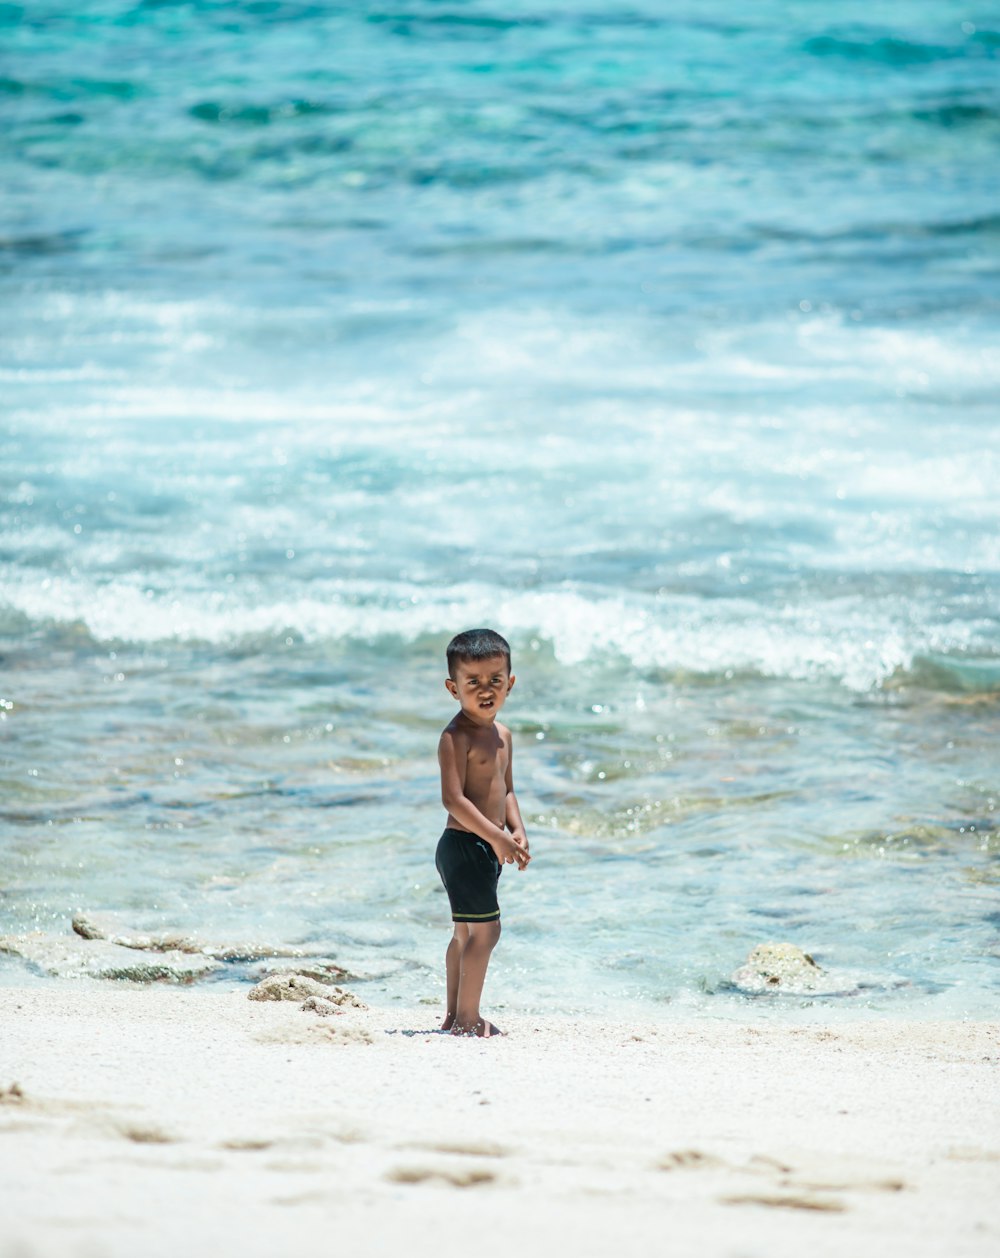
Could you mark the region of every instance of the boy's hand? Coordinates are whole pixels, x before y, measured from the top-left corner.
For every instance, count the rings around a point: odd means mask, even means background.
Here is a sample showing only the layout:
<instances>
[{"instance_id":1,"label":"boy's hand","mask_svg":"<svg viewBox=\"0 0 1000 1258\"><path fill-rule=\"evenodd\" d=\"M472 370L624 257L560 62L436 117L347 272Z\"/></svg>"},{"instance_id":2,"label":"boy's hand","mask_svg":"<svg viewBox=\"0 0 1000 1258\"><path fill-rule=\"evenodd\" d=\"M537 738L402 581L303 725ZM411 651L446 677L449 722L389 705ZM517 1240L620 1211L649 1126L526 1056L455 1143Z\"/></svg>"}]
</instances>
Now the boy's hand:
<instances>
[{"instance_id":1,"label":"boy's hand","mask_svg":"<svg viewBox=\"0 0 1000 1258\"><path fill-rule=\"evenodd\" d=\"M521 871L526 867L531 858L526 846L514 836L504 835L502 839L494 842L493 849L501 865L515 863Z\"/></svg>"}]
</instances>

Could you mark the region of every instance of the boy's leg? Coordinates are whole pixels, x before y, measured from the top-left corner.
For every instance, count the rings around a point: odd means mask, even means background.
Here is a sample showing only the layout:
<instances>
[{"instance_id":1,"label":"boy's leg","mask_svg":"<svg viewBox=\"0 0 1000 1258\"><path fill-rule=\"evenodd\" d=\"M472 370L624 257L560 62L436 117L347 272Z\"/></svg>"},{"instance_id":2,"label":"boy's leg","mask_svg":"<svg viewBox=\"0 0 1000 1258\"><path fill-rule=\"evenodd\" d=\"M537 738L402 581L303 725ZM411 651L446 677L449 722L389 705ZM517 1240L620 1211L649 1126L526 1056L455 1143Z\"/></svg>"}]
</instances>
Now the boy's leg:
<instances>
[{"instance_id":1,"label":"boy's leg","mask_svg":"<svg viewBox=\"0 0 1000 1258\"><path fill-rule=\"evenodd\" d=\"M446 1015L441 1030L450 1030L454 1023L456 1016L462 952L469 935L468 923L455 922L453 935L446 950Z\"/></svg>"},{"instance_id":2,"label":"boy's leg","mask_svg":"<svg viewBox=\"0 0 1000 1258\"><path fill-rule=\"evenodd\" d=\"M500 936L501 929L499 920L481 923L467 923L468 935L461 947L456 1012L452 1029L454 1033L484 1035L497 1032L496 1028L481 1018L479 1006L490 956Z\"/></svg>"}]
</instances>

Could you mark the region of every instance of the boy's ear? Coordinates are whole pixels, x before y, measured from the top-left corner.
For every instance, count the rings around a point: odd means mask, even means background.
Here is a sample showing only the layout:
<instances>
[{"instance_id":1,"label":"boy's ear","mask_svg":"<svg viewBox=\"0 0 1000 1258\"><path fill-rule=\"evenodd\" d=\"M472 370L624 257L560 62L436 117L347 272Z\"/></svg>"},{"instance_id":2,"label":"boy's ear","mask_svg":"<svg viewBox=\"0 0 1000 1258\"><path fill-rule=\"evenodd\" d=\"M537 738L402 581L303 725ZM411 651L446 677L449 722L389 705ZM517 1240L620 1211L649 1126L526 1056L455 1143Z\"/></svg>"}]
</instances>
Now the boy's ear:
<instances>
[{"instance_id":1,"label":"boy's ear","mask_svg":"<svg viewBox=\"0 0 1000 1258\"><path fill-rule=\"evenodd\" d=\"M508 681L507 694L509 694L515 684L516 678L515 674L510 674Z\"/></svg>"},{"instance_id":2,"label":"boy's ear","mask_svg":"<svg viewBox=\"0 0 1000 1258\"><path fill-rule=\"evenodd\" d=\"M454 699L458 700L458 690L455 682L451 677L445 678L445 686Z\"/></svg>"}]
</instances>

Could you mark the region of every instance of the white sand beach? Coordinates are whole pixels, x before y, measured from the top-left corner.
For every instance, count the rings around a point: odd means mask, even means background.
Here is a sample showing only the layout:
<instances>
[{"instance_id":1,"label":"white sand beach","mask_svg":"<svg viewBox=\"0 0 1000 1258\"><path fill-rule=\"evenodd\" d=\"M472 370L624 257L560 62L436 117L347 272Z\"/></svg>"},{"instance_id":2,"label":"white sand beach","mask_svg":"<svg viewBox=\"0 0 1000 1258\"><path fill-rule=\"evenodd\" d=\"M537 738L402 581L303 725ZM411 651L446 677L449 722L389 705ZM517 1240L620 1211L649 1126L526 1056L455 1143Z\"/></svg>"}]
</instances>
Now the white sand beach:
<instances>
[{"instance_id":1,"label":"white sand beach","mask_svg":"<svg viewBox=\"0 0 1000 1258\"><path fill-rule=\"evenodd\" d=\"M80 982L0 989L0 1184L0 1254L5 1258L268 1256L323 1252L492 1255L690 1253L731 1258L790 1255L996 1255L1000 1240L1000 1024L876 1021L846 1026L740 1025L719 1021L633 1025L521 1016L506 1019L506 1037L484 1043L434 1034L435 1011L361 1011L322 1018L291 1003L253 1003L240 991Z\"/></svg>"}]
</instances>

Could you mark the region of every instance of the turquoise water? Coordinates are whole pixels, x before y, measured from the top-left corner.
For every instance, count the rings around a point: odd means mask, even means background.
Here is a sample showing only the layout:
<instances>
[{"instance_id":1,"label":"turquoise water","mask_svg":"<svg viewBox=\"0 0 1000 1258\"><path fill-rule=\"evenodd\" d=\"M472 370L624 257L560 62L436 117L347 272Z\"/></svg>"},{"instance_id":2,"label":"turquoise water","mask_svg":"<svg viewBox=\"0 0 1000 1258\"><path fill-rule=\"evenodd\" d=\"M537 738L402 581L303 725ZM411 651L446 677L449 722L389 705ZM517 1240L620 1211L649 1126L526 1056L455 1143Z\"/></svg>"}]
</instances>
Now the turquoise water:
<instances>
[{"instance_id":1,"label":"turquoise water","mask_svg":"<svg viewBox=\"0 0 1000 1258\"><path fill-rule=\"evenodd\" d=\"M511 638L518 681L506 711L516 735L516 781L537 859L501 881L506 930L489 991L506 1008L592 1009L614 1004L746 1014L726 980L756 942L788 939L861 988L820 1010L941 1016L995 1013L1000 981L997 737L1000 733L1000 390L997 181L1000 22L991 6L913 0L905 4L539 3L106 3L0 5L0 717L0 931L65 928L74 908L116 910L140 926L184 926L214 936L309 942L380 978L362 986L375 1002L439 996L447 911L432 862L441 823L434 747L451 710L443 685L443 645L455 630L487 622Z\"/></svg>"}]
</instances>

